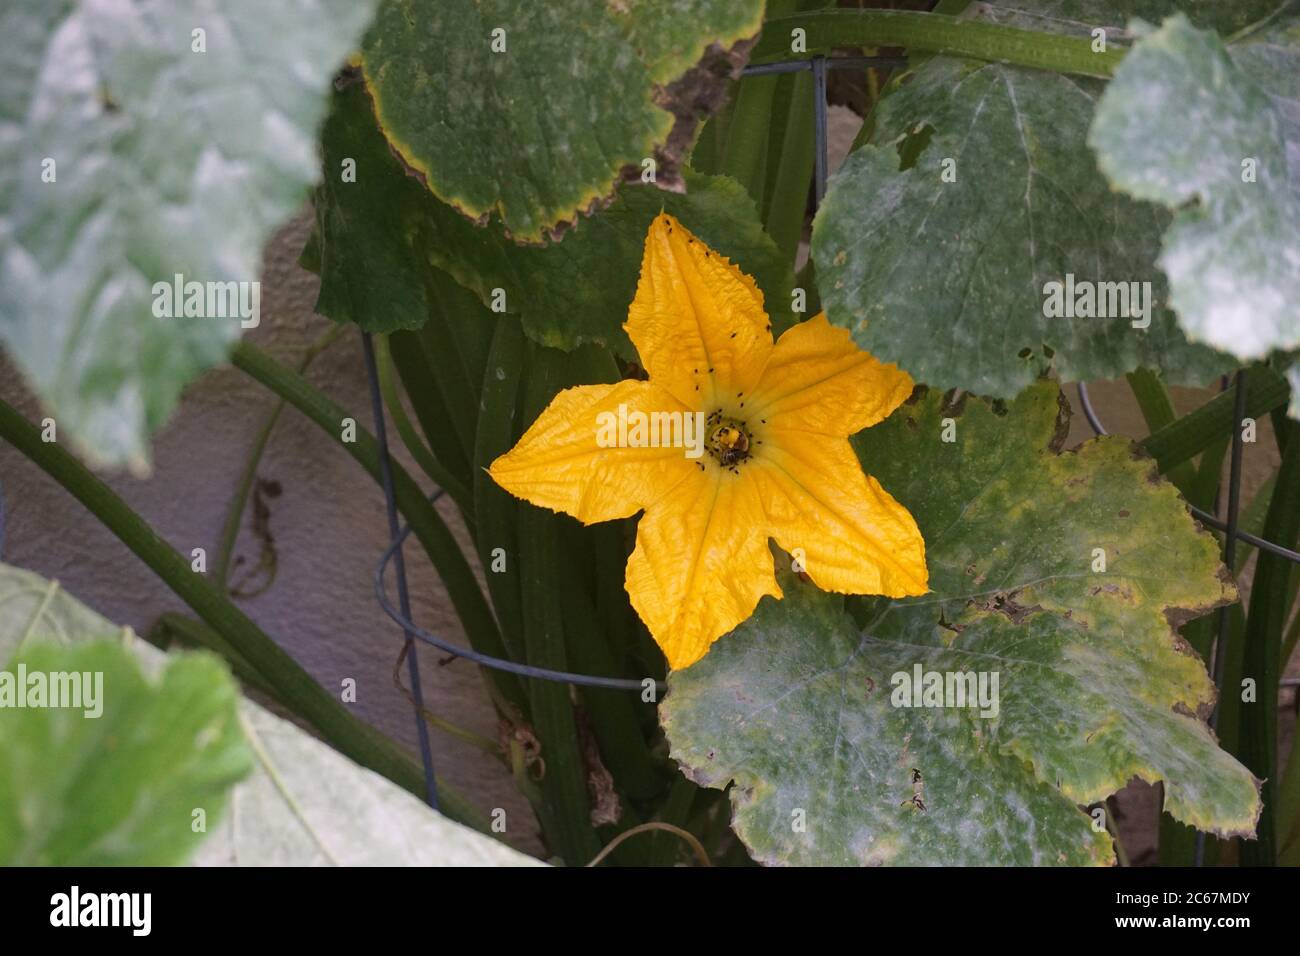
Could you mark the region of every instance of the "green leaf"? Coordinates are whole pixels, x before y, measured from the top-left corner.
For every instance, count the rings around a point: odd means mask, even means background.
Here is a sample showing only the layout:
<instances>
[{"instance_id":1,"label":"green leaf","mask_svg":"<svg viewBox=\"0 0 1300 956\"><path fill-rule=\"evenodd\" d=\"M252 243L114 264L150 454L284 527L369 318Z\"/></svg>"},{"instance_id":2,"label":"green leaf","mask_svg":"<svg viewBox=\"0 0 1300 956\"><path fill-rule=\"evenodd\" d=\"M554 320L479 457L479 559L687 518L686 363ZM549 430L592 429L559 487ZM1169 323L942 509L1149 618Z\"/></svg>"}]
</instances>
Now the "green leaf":
<instances>
[{"instance_id":1,"label":"green leaf","mask_svg":"<svg viewBox=\"0 0 1300 956\"><path fill-rule=\"evenodd\" d=\"M209 654L188 654L172 658L151 679L119 638L123 631L91 612L58 588L30 573L0 565L0 661L8 661L0 675L0 865L157 866L183 862L203 837L193 829L194 811L200 808L213 824L220 818L231 786L249 773L251 760L237 722L237 689L224 663ZM38 673L52 686L55 674L76 680L79 689L77 707L19 706L17 697L5 699Z\"/></svg>"},{"instance_id":2,"label":"green leaf","mask_svg":"<svg viewBox=\"0 0 1300 956\"><path fill-rule=\"evenodd\" d=\"M323 134L326 177L317 197L318 238L314 245L323 279L317 310L340 321L352 321L371 331L419 327L428 319L430 304L430 264L447 272L491 307L503 289L505 310L519 314L528 335L540 344L569 349L588 342L608 346L631 361L637 357L622 327L636 288L646 232L653 217L663 210L673 213L699 237L753 275L763 291L777 331L791 323L791 266L763 230L752 201L734 180L685 172L685 195L645 185L620 185L613 205L584 221L560 242L542 247L515 245L497 222L479 228L422 188L391 152L375 122L364 86L356 84L338 93ZM344 157L357 160L356 183L344 183L338 174Z\"/></svg>"},{"instance_id":3,"label":"green leaf","mask_svg":"<svg viewBox=\"0 0 1300 956\"><path fill-rule=\"evenodd\" d=\"M325 110L328 80L368 22L375 0L288 0L271 5L255 0L228 0L220 5L194 0L152 0L110 5L70 0L13 0L0 13L0 58L6 65L0 84L0 340L53 412L63 430L96 462L147 466L147 435L168 417L183 385L201 370L222 360L241 330L242 315L229 302L223 312L231 317L157 318L153 284L172 283L176 273L195 283L256 281L262 244L276 226L295 211L316 173L315 132ZM196 29L205 30L206 52L194 52ZM251 285L245 300L252 320Z\"/></svg>"},{"instance_id":4,"label":"green leaf","mask_svg":"<svg viewBox=\"0 0 1300 956\"><path fill-rule=\"evenodd\" d=\"M237 717L237 690L224 663L205 652L174 657L154 681L146 678L131 653L117 642L97 641L68 648L35 641L6 666L15 679L60 675L100 690L96 709L0 708L0 865L37 866L160 866L182 862L204 836L193 829L197 810L213 823L222 815L230 788L251 769Z\"/></svg>"},{"instance_id":5,"label":"green leaf","mask_svg":"<svg viewBox=\"0 0 1300 956\"><path fill-rule=\"evenodd\" d=\"M1247 770L1221 750L1200 718L1213 696L1213 683L1172 626L1236 596L1221 574L1216 542L1196 527L1177 493L1127 441L1103 437L1060 455L1066 422L1057 386L1043 381L1005 407L973 399L953 408L936 391L922 391L885 422L854 439L864 466L913 513L926 539L932 592L921 598L881 602L861 631L844 611L844 599L788 578L783 601L764 599L754 617L688 670L673 672L661 714L673 754L692 780L719 788L733 780L734 826L758 861L796 864L1077 864L1110 862L1110 841L1077 806L1098 802L1135 778L1165 781L1165 809L1181 820L1222 834L1250 834L1259 812L1258 785ZM927 672L999 674L996 714L982 718L974 707L895 707L896 676L920 666ZM1095 549L1105 549L1106 571L1094 571ZM946 418L955 424L955 441L941 441ZM803 810L804 832L791 827Z\"/></svg>"},{"instance_id":6,"label":"green leaf","mask_svg":"<svg viewBox=\"0 0 1300 956\"><path fill-rule=\"evenodd\" d=\"M82 720L79 712L0 710L0 864L14 861L90 865L151 865L181 862L204 836L192 832L192 809L205 808L209 835L193 860L202 865L516 865L536 862L433 812L405 790L354 763L310 734L238 694L224 664L207 654L166 655L82 605L53 583L27 571L0 564L0 660L6 660L21 644L29 670L104 670L105 710L100 720ZM44 739L10 731L14 717L39 724ZM20 842L37 825L48 830L44 852ZM139 666L158 676L151 681L140 674ZM50 759L57 745L68 756ZM47 822L34 814L60 814ZM118 647L97 639L116 637Z\"/></svg>"},{"instance_id":7,"label":"green leaf","mask_svg":"<svg viewBox=\"0 0 1300 956\"><path fill-rule=\"evenodd\" d=\"M1189 337L1249 360L1300 346L1300 323L1294 305L1300 294L1300 38L1300 19L1282 23L1245 45L1240 66L1215 33L1197 30L1181 15L1141 40L1125 59L1098 106L1089 139L1103 171L1115 187L1133 196L1177 210L1164 238L1159 264L1169 278L1170 301Z\"/></svg>"},{"instance_id":8,"label":"green leaf","mask_svg":"<svg viewBox=\"0 0 1300 956\"><path fill-rule=\"evenodd\" d=\"M1050 366L1064 379L1112 378L1141 366L1157 369L1167 382L1199 383L1229 368L1232 361L1204 347L1190 345L1162 303L1165 286L1153 260L1165 219L1162 211L1116 196L1096 168L1084 142L1099 81L937 56L918 68L900 88L879 103L872 140L853 154L833 180L814 226L812 248L821 299L831 321L849 328L859 345L885 361L896 362L921 382L1001 397L1014 396ZM1048 317L1048 283L1066 281L1149 284L1150 327L1140 328L1113 303L1104 317Z\"/></svg>"},{"instance_id":9,"label":"green leaf","mask_svg":"<svg viewBox=\"0 0 1300 956\"><path fill-rule=\"evenodd\" d=\"M758 33L763 13L763 0L686 0L671 5L580 0L388 0L363 44L362 68L375 94L380 121L393 145L439 197L473 219L497 214L511 235L535 242L609 200L615 183L626 174L640 177L644 158L656 159L659 182L672 183L681 154L691 145L696 120L720 106L727 78L748 48L737 43Z\"/></svg>"}]
</instances>

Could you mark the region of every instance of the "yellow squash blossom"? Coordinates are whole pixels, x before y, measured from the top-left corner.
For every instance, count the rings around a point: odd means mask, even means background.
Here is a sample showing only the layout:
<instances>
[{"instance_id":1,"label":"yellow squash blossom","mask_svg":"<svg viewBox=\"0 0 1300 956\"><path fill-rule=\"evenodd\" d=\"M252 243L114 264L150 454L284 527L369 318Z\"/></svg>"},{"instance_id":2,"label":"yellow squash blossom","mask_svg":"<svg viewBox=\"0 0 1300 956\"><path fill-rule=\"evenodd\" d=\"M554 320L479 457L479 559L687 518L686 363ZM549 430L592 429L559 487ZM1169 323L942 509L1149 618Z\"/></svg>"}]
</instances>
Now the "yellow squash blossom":
<instances>
[{"instance_id":1,"label":"yellow squash blossom","mask_svg":"<svg viewBox=\"0 0 1300 956\"><path fill-rule=\"evenodd\" d=\"M512 449L491 464L491 477L515 496L590 524L644 513L625 573L631 603L674 668L685 668L703 657L712 643L748 618L763 595L781 597L769 537L791 555L821 589L901 597L928 592L923 539L911 514L863 471L847 437L882 420L908 397L914 385L908 374L856 348L847 331L817 316L788 330L774 343L761 292L751 278L696 238L671 215L661 214L650 225L636 294L624 326L650 379L572 387L558 394ZM693 438L691 423L703 423L702 439L683 449ZM621 444L609 440L616 420Z\"/></svg>"}]
</instances>

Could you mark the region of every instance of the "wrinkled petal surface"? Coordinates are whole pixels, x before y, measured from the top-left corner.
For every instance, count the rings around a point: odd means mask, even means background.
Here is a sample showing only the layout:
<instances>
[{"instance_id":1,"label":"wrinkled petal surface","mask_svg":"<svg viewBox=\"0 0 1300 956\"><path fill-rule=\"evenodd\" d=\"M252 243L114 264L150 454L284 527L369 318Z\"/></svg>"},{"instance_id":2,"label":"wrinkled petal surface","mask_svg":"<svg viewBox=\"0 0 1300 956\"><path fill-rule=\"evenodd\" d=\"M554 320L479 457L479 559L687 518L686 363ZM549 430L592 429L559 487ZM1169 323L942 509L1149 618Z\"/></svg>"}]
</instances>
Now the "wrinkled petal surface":
<instances>
[{"instance_id":1,"label":"wrinkled petal surface","mask_svg":"<svg viewBox=\"0 0 1300 956\"><path fill-rule=\"evenodd\" d=\"M763 297L754 280L696 238L672 216L663 213L654 219L648 233L638 286L625 327L651 380L692 408L714 408L754 389L773 350L769 319L763 306Z\"/></svg>"},{"instance_id":2,"label":"wrinkled petal surface","mask_svg":"<svg viewBox=\"0 0 1300 956\"><path fill-rule=\"evenodd\" d=\"M748 618L764 595L781 596L757 490L753 481L716 470L697 470L649 510L639 521L636 547L627 564L626 586L631 602L674 669L687 667L703 657L712 643Z\"/></svg>"},{"instance_id":3,"label":"wrinkled petal surface","mask_svg":"<svg viewBox=\"0 0 1300 956\"><path fill-rule=\"evenodd\" d=\"M820 588L829 591L897 597L920 595L929 591L924 541L912 515L869 476L865 475L848 440L793 430L770 428L764 456L752 462L749 472L755 482L765 515L763 524L784 550L802 558L803 568Z\"/></svg>"},{"instance_id":4,"label":"wrinkled petal surface","mask_svg":"<svg viewBox=\"0 0 1300 956\"><path fill-rule=\"evenodd\" d=\"M908 374L856 348L847 330L832 326L822 314L789 330L774 345L761 293L753 279L702 243L670 215L660 214L649 227L638 288L625 326L651 381L577 387L561 392L510 452L495 461L489 471L501 486L522 499L593 523L643 512L624 581L630 600L674 670L688 667L705 655L713 642L747 620L763 596L781 597L769 539L793 554L815 583L830 591L904 597L928 592L924 541L910 513L863 471L847 437L882 420L910 396L914 386ZM601 417L617 417L621 405L625 414L698 413L707 443L702 456L689 459L680 445L630 447L602 436Z\"/></svg>"},{"instance_id":5,"label":"wrinkled petal surface","mask_svg":"<svg viewBox=\"0 0 1300 956\"><path fill-rule=\"evenodd\" d=\"M664 390L649 382L626 380L616 383L573 387L560 392L510 451L495 460L488 471L496 482L510 493L536 505L569 514L587 524L627 517L654 504L685 478L700 472L679 447L603 447L599 442L602 413L618 416L620 403L631 413L675 412L685 414L689 411Z\"/></svg>"},{"instance_id":6,"label":"wrinkled petal surface","mask_svg":"<svg viewBox=\"0 0 1300 956\"><path fill-rule=\"evenodd\" d=\"M873 356L859 349L853 342L847 329L829 324L823 312L807 321L792 327L781 336L748 405L751 414L777 426L845 437L882 421L909 397L915 385L910 376L895 365L882 363Z\"/></svg>"}]
</instances>

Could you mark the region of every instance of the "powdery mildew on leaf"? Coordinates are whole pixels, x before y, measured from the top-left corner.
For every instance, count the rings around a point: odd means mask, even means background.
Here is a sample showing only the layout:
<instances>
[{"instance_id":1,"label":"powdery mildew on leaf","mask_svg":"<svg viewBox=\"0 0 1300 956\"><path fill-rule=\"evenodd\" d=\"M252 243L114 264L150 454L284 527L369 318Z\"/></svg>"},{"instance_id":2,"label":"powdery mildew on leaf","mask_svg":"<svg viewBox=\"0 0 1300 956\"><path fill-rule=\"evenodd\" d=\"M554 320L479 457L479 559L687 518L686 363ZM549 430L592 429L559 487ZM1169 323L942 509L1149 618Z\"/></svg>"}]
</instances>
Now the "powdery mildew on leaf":
<instances>
[{"instance_id":1,"label":"powdery mildew on leaf","mask_svg":"<svg viewBox=\"0 0 1300 956\"><path fill-rule=\"evenodd\" d=\"M232 791L228 812L192 861L197 865L282 866L540 866L535 860L430 810L417 798L380 775L357 765L312 735L245 699L240 707L243 726L258 759L256 772Z\"/></svg>"},{"instance_id":2,"label":"powdery mildew on leaf","mask_svg":"<svg viewBox=\"0 0 1300 956\"><path fill-rule=\"evenodd\" d=\"M812 247L822 301L832 322L848 327L861 347L904 368L919 381L1000 397L1012 397L1050 366L1067 380L1117 376L1140 366L1157 368L1168 381L1195 384L1229 368L1230 360L1202 346L1190 345L1164 304L1164 282L1154 262L1165 213L1113 193L1085 146L1086 131L1102 85L1100 81L937 56L923 65L880 103L872 141L851 155L833 180L814 227ZM1104 317L1067 317L1047 314L1047 283L1068 281L1086 283L1149 283L1150 327L1134 328L1135 319L1108 305Z\"/></svg>"},{"instance_id":3,"label":"powdery mildew on leaf","mask_svg":"<svg viewBox=\"0 0 1300 956\"><path fill-rule=\"evenodd\" d=\"M588 342L607 346L631 362L637 356L622 327L636 288L646 230L660 210L677 216L713 247L755 275L778 333L791 323L792 269L762 227L749 195L734 180L684 172L685 192L669 192L650 185L620 184L617 202L578 224L562 241L542 247L512 243L499 222L476 226L423 188L419 180L408 174L377 128L364 85L354 83L338 93L322 134L326 179L316 195L317 228L312 250L322 282L317 309L337 321L351 321L372 332L421 327L429 315L427 274L431 266L445 271L491 306L496 288L504 291L506 311L519 314L528 336L541 344L568 349ZM340 163L347 157L357 160L357 182L339 182Z\"/></svg>"},{"instance_id":4,"label":"powdery mildew on leaf","mask_svg":"<svg viewBox=\"0 0 1300 956\"><path fill-rule=\"evenodd\" d=\"M659 182L671 184L696 122L721 105L725 80L741 66L748 39L760 30L763 0L673 0L651 3L616 0L387 0L365 40L361 64L375 96L381 124L396 149L438 197L473 219L498 215L508 233L519 241L538 242L606 203L624 172L639 176L644 159L655 158Z\"/></svg>"},{"instance_id":5,"label":"powdery mildew on leaf","mask_svg":"<svg viewBox=\"0 0 1300 956\"><path fill-rule=\"evenodd\" d=\"M198 841L191 829L191 808L206 807L208 832L192 861L200 865L536 865L536 861L427 809L418 799L380 775L359 766L307 732L238 694L225 666L208 655L168 655L133 637L37 574L0 564L0 665L4 667L19 646L47 653L53 643L83 650L86 641L109 638L125 643L146 671L174 684L153 692L175 694L179 705L169 720L183 738L212 706L227 705L226 736L215 739L204 754L202 775L189 774L202 797L190 796L180 815L131 814L135 829L115 828L106 844L116 847L117 858L79 858L82 863L180 863ZM74 831L78 820L99 820L99 810L112 803L127 781L95 771L77 780L79 791L67 794L66 826ZM0 812L32 800L56 803L51 792L31 790L32 772L8 772L17 751L6 751L0 738ZM111 730L117 724L83 720L77 712L72 723L84 731ZM52 766L47 753L37 752L35 767ZM0 819L0 861L5 860L4 821ZM184 851L163 860L157 854L170 846ZM106 779L109 791L86 785ZM157 739L150 745L166 756L167 751ZM99 751L92 747L80 756L88 759ZM23 788L6 794L6 782ZM180 764L181 752L171 752L172 762ZM142 709L136 708L129 717L141 720ZM153 836L158 842L142 844L144 836Z\"/></svg>"},{"instance_id":6,"label":"powdery mildew on leaf","mask_svg":"<svg viewBox=\"0 0 1300 956\"><path fill-rule=\"evenodd\" d=\"M1135 197L1178 209L1164 238L1159 264L1169 277L1171 302L1189 336L1248 360L1300 346L1300 320L1295 305L1300 295L1300 150L1297 70L1300 66L1300 20L1285 22L1241 48L1242 66L1214 33L1196 30L1184 17L1174 17L1144 39L1125 57L1098 108L1089 139L1103 170L1116 187Z\"/></svg>"},{"instance_id":7,"label":"powdery mildew on leaf","mask_svg":"<svg viewBox=\"0 0 1300 956\"><path fill-rule=\"evenodd\" d=\"M263 240L298 207L318 168L314 138L325 108L328 81L368 22L376 0L222 0L142 0L129 4L89 0L12 0L0 14L0 51L6 67L0 79L0 340L71 437L96 461L146 466L148 433L168 416L183 385L202 369L222 360L241 330L240 317L158 318L152 312L154 282L171 282L176 273L198 282L256 281ZM195 52L194 29L204 29L204 52ZM41 179L53 159L53 183Z\"/></svg>"},{"instance_id":8,"label":"powdery mildew on leaf","mask_svg":"<svg viewBox=\"0 0 1300 956\"><path fill-rule=\"evenodd\" d=\"M855 442L860 457L916 518L925 536L932 592L921 598L879 603L861 631L844 609L843 600L788 578L783 602L764 601L754 616L691 669L672 673L661 715L674 757L694 780L720 788L733 780L734 826L759 861L791 864L1094 864L1111 862L1110 841L1078 807L1099 801L1135 778L1165 782L1165 808L1180 821L1223 834L1251 834L1260 809L1257 781L1217 744L1201 718L1214 695L1203 665L1171 627L1236 596L1221 574L1216 542L1197 528L1177 494L1125 440L1096 439L1067 454L1057 454L1064 424L1054 383L1037 383L1003 410L974 398L953 409L934 391L924 392ZM999 672L998 714L981 718L975 708L895 708L891 678L921 665L925 672ZM955 442L940 441L945 418L956 420ZM1097 547L1106 555L1106 571L1093 571ZM803 833L793 826L802 810Z\"/></svg>"}]
</instances>

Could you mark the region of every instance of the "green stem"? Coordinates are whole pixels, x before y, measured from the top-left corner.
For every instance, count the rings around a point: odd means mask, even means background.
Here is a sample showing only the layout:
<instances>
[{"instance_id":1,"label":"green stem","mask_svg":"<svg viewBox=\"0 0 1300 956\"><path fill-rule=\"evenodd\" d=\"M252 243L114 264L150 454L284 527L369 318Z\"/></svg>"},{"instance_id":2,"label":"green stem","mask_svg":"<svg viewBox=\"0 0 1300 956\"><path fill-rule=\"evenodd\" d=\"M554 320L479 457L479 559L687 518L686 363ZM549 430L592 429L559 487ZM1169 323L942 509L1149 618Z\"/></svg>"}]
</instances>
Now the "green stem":
<instances>
[{"instance_id":1,"label":"green stem","mask_svg":"<svg viewBox=\"0 0 1300 956\"><path fill-rule=\"evenodd\" d=\"M814 169L813 105L812 94L813 80L809 72L779 78L783 86L788 86L783 121L774 124L767 165L770 173L771 188L764 214L764 227L788 262L794 263L803 230L809 189Z\"/></svg>"},{"instance_id":2,"label":"green stem","mask_svg":"<svg viewBox=\"0 0 1300 956\"><path fill-rule=\"evenodd\" d=\"M1288 760L1277 790L1276 814L1278 839L1279 865L1300 865L1300 734L1293 739Z\"/></svg>"},{"instance_id":3,"label":"green stem","mask_svg":"<svg viewBox=\"0 0 1300 956\"><path fill-rule=\"evenodd\" d=\"M547 808L548 842L570 865L580 865L591 859L601 847L591 823L586 770L568 685L536 680L530 685L533 723L541 744L546 773L540 782ZM529 664L560 670L568 669L565 642L562 591L568 571L561 560L559 522L573 520L524 503L518 511L518 543L523 605L527 610L522 624ZM533 421L567 383L562 376L563 353L530 345L528 366L529 378L524 391L524 421Z\"/></svg>"},{"instance_id":4,"label":"green stem","mask_svg":"<svg viewBox=\"0 0 1300 956\"><path fill-rule=\"evenodd\" d=\"M1199 462L1196 466L1196 476L1189 492L1185 495L1191 503L1208 512L1216 512L1218 503L1219 490L1222 483L1223 462L1231 444L1231 435L1226 434L1217 438L1201 453Z\"/></svg>"},{"instance_id":5,"label":"green stem","mask_svg":"<svg viewBox=\"0 0 1300 956\"><path fill-rule=\"evenodd\" d=\"M642 731L636 708L640 706L653 712L653 704L641 704L641 696L627 691L585 687L579 691L604 763L622 792L639 801L651 800L665 789L665 783L656 768ZM617 676L619 670L607 643L609 635L601 632L599 617L582 580L570 576L560 581L567 659L576 672ZM579 567L582 555L592 553L592 536L579 533L566 536L562 552L566 566ZM578 543L588 545L585 549L577 548Z\"/></svg>"},{"instance_id":6,"label":"green stem","mask_svg":"<svg viewBox=\"0 0 1300 956\"><path fill-rule=\"evenodd\" d=\"M901 47L911 50L954 55L1051 71L1109 78L1126 51L1108 46L1105 52L1093 52L1091 39L1039 32L944 15L905 11L836 9L768 19L750 61L756 63L824 54L838 47L878 48ZM798 28L806 32L805 50L792 52L792 31Z\"/></svg>"},{"instance_id":7,"label":"green stem","mask_svg":"<svg viewBox=\"0 0 1300 956\"><path fill-rule=\"evenodd\" d=\"M472 482L472 470L464 455L461 444L450 425L451 417L436 381L435 367L426 358L424 346L420 337L413 331L391 332L388 337L390 354L417 421L436 460L463 485L468 487Z\"/></svg>"},{"instance_id":8,"label":"green stem","mask_svg":"<svg viewBox=\"0 0 1300 956\"><path fill-rule=\"evenodd\" d=\"M1234 408L1234 390L1229 389L1207 402L1199 408L1147 437L1139 445L1155 458L1161 473L1166 473L1181 462L1189 460L1240 425L1233 422ZM1289 387L1285 379L1267 366L1259 365L1245 371L1246 399L1246 416L1256 418L1285 403L1289 396Z\"/></svg>"},{"instance_id":9,"label":"green stem","mask_svg":"<svg viewBox=\"0 0 1300 956\"><path fill-rule=\"evenodd\" d=\"M502 315L498 321L490 347L481 392L481 408L476 435L473 477L476 541L481 563L509 657L517 662L526 660L523 638L523 615L517 534L519 501L495 483L487 470L493 461L512 447L516 437L514 429L530 423L518 422L516 411L524 370L524 332L514 316Z\"/></svg>"},{"instance_id":10,"label":"green stem","mask_svg":"<svg viewBox=\"0 0 1300 956\"><path fill-rule=\"evenodd\" d=\"M764 209L765 185L768 181L767 165L773 116L773 105L781 76L763 76L748 79L739 85L731 108L726 133L726 141L720 156L720 172L733 178L746 188L761 216ZM796 0L768 0L766 11L768 19L796 11Z\"/></svg>"},{"instance_id":11,"label":"green stem","mask_svg":"<svg viewBox=\"0 0 1300 956\"><path fill-rule=\"evenodd\" d=\"M111 489L59 445L42 441L40 430L9 405L0 400L0 435L72 494L152 570L213 629L224 637L282 699L295 701L297 711L340 752L418 795L424 792L424 780L420 767L392 742L358 720L334 696L325 690L205 576L192 570L189 561L171 547ZM443 787L443 807L448 816L488 833L491 821L455 791Z\"/></svg>"},{"instance_id":12,"label":"green stem","mask_svg":"<svg viewBox=\"0 0 1300 956\"><path fill-rule=\"evenodd\" d=\"M1300 639L1300 614L1297 614L1289 630L1283 639L1282 654L1281 659L1284 667L1290 660ZM1291 586L1292 602L1294 604L1294 595L1300 582L1300 571L1293 570ZM1300 735L1297 735L1297 740L1300 740Z\"/></svg>"},{"instance_id":13,"label":"green stem","mask_svg":"<svg viewBox=\"0 0 1300 956\"><path fill-rule=\"evenodd\" d=\"M1127 375L1127 380L1146 421L1149 432L1153 433L1173 423L1178 417L1166 387L1154 370L1140 368ZM1191 493L1196 477L1196 469L1189 460L1171 468L1166 476L1186 497Z\"/></svg>"},{"instance_id":14,"label":"green stem","mask_svg":"<svg viewBox=\"0 0 1300 956\"><path fill-rule=\"evenodd\" d=\"M392 462L393 487L398 507L436 569L474 649L493 656L505 656L499 630L473 572L446 524L410 475L397 461ZM378 446L373 436L357 423L354 441L342 441L342 423L351 415L292 371L279 364L245 340L232 350L231 362L294 406L334 439L379 483L381 479ZM506 699L517 705L523 702L523 689L513 675L493 671L487 679Z\"/></svg>"},{"instance_id":15,"label":"green stem","mask_svg":"<svg viewBox=\"0 0 1300 956\"><path fill-rule=\"evenodd\" d=\"M434 483L448 493L468 518L473 515L473 502L466 487L438 462L419 435L406 413L398 386L387 335L373 336L380 389L383 399L400 437L414 460Z\"/></svg>"},{"instance_id":16,"label":"green stem","mask_svg":"<svg viewBox=\"0 0 1300 956\"><path fill-rule=\"evenodd\" d=\"M1242 711L1241 734L1243 763L1261 780L1262 813L1257 825L1256 840L1242 843L1241 860L1248 865L1272 865L1276 862L1277 722L1278 683L1281 675L1281 647L1288 614L1291 565L1286 559L1268 552L1258 554L1247 620L1244 674L1256 680L1257 701ZM1300 438L1291 434L1278 471L1278 487L1288 491L1272 497L1264 527L1264 538L1286 547L1294 547L1300 528L1300 495L1291 492L1300 486Z\"/></svg>"},{"instance_id":17,"label":"green stem","mask_svg":"<svg viewBox=\"0 0 1300 956\"><path fill-rule=\"evenodd\" d=\"M739 89L727 134L727 142L722 155L721 171L743 185L758 209L762 208L769 134L773 104L779 76L761 76L747 80Z\"/></svg>"},{"instance_id":18,"label":"green stem","mask_svg":"<svg viewBox=\"0 0 1300 956\"><path fill-rule=\"evenodd\" d=\"M162 615L156 620L145 638L150 643L167 651L175 640L185 647L206 649L225 659L241 682L292 711L296 710L291 701L283 700L278 693L236 649L217 632L202 622L175 612L170 612Z\"/></svg>"},{"instance_id":19,"label":"green stem","mask_svg":"<svg viewBox=\"0 0 1300 956\"><path fill-rule=\"evenodd\" d=\"M689 818L692 805L700 788L682 775L678 774L672 784L668 795L658 815L660 821L671 825L685 827ZM651 866L671 866L675 861L678 847L674 841L661 837L656 837L652 845Z\"/></svg>"},{"instance_id":20,"label":"green stem","mask_svg":"<svg viewBox=\"0 0 1300 956\"><path fill-rule=\"evenodd\" d=\"M437 303L430 310L429 320L418 330L413 333L419 341L427 364L433 373L435 387L439 392L447 414L446 425L457 441L460 454L457 460L464 461L467 472L472 454L477 416L477 389L468 380L455 339L448 324L453 319L445 313L437 299L434 278L429 278L431 300ZM477 317L471 316L463 321L475 321ZM461 292L470 295L462 286ZM455 283L448 277L447 282Z\"/></svg>"},{"instance_id":21,"label":"green stem","mask_svg":"<svg viewBox=\"0 0 1300 956\"><path fill-rule=\"evenodd\" d=\"M1239 514L1238 525L1239 530L1258 536L1262 536L1267 513L1275 490L1278 476L1276 470L1259 488L1250 502ZM1234 575L1240 575L1255 546L1243 540L1238 540L1232 571Z\"/></svg>"}]
</instances>

